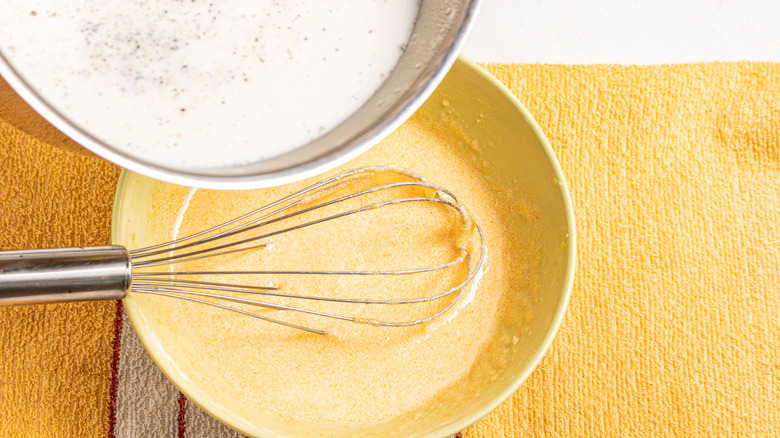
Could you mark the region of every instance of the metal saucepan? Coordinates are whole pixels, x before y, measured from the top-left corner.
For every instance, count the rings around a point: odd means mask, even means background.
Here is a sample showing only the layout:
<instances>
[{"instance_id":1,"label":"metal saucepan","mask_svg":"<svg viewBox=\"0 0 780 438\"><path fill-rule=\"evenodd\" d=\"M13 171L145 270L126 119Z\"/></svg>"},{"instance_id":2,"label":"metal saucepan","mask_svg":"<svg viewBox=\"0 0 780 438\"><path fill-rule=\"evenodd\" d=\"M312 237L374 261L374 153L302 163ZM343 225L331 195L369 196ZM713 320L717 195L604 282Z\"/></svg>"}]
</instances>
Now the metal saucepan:
<instances>
[{"instance_id":1,"label":"metal saucepan","mask_svg":"<svg viewBox=\"0 0 780 438\"><path fill-rule=\"evenodd\" d=\"M196 187L226 189L244 189L279 185L317 175L344 163L370 148L404 122L430 95L455 61L462 42L474 18L481 0L421 0L419 12L408 46L395 68L375 94L355 113L331 131L303 146L280 156L260 162L236 167L193 171L160 165L131 156L120 149L97 138L65 114L58 111L42 97L20 72L15 70L6 54L0 53L0 73L16 92L47 120L73 140L95 153L121 166L138 173L169 182Z\"/></svg>"}]
</instances>

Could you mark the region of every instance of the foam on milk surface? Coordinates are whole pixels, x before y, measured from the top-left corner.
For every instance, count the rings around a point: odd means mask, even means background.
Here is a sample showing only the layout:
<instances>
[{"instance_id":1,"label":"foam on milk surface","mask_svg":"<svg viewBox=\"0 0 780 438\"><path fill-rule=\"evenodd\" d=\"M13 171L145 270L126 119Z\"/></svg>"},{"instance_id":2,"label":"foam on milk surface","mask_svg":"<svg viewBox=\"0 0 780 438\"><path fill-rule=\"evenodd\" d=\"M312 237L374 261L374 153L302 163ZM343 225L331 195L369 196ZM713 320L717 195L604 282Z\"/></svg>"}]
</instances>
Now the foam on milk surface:
<instances>
[{"instance_id":1,"label":"foam on milk surface","mask_svg":"<svg viewBox=\"0 0 780 438\"><path fill-rule=\"evenodd\" d=\"M193 1L95 0L4 0L0 5L0 49L36 90L53 106L97 138L142 159L183 168L211 168L250 163L285 153L314 139L338 125L369 99L397 62L410 35L420 0L310 0L288 1L254 0Z\"/></svg>"}]
</instances>

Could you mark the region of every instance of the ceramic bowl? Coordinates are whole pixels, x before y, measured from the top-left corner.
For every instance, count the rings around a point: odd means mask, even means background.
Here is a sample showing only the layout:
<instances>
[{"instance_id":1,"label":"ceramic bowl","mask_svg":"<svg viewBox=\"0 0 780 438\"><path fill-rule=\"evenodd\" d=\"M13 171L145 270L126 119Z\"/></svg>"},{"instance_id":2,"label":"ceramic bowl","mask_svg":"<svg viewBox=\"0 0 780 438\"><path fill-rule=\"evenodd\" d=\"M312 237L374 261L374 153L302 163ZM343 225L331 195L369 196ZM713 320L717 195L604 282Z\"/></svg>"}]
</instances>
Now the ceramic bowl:
<instances>
[{"instance_id":1,"label":"ceramic bowl","mask_svg":"<svg viewBox=\"0 0 780 438\"><path fill-rule=\"evenodd\" d=\"M506 359L504 371L495 378L479 382L478 395L464 399L453 399L449 409L437 409L397 425L384 425L376 430L342 431L338 435L355 436L389 436L444 437L457 433L486 415L514 393L537 365L549 347L564 315L572 285L575 261L575 231L570 198L565 178L550 145L531 115L508 89L478 65L461 57L432 96L420 109L433 117L448 118L481 144L490 145L481 151L483 160L507 190L520 190L538 211L538 219L532 223L518 218L517 232L541 236L540 284L526 310L532 317L516 327L504 328L518 340ZM254 418L238 414L206 380L189 372L187 365L177 361L176 354L165 347L172 342L165 320L158 315L153 300L130 293L124 302L128 316L142 343L161 370L190 400L220 421L246 435L260 437L283 436L330 436L334 431L319 431L302 426L293 428L264 419L260 413ZM138 241L155 225L147 219L153 189L161 182L123 170L116 196L113 218L113 243L132 247L148 243Z\"/></svg>"}]
</instances>

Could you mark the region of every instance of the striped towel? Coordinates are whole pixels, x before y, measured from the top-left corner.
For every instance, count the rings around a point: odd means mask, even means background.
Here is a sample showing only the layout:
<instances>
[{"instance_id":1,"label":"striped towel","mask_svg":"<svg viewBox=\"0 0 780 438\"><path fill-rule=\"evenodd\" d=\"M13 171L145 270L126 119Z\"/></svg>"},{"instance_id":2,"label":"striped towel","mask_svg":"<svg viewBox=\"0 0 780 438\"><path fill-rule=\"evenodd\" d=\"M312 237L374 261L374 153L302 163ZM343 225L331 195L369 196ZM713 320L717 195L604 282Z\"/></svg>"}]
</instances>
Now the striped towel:
<instances>
[{"instance_id":1,"label":"striped towel","mask_svg":"<svg viewBox=\"0 0 780 438\"><path fill-rule=\"evenodd\" d=\"M113 348L109 429L108 434L110 438L174 437L233 438L242 436L212 418L186 399L166 378L155 365L142 346L120 304L116 307L116 317L114 325L115 339Z\"/></svg>"}]
</instances>

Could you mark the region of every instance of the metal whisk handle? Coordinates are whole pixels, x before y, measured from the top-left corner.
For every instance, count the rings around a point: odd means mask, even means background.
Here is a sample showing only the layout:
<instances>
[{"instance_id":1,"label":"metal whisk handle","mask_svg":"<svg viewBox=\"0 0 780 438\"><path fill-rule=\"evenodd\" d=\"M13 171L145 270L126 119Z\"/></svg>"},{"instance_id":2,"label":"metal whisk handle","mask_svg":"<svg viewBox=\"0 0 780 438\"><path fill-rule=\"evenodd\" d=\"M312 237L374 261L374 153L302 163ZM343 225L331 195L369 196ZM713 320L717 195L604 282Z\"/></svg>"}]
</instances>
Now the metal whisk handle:
<instances>
[{"instance_id":1,"label":"metal whisk handle","mask_svg":"<svg viewBox=\"0 0 780 438\"><path fill-rule=\"evenodd\" d=\"M124 298L131 285L132 271L131 259L127 250L120 246L103 246L99 247L67 248L12 251L0 252L0 305L35 304L91 300L115 300Z\"/></svg>"}]
</instances>

